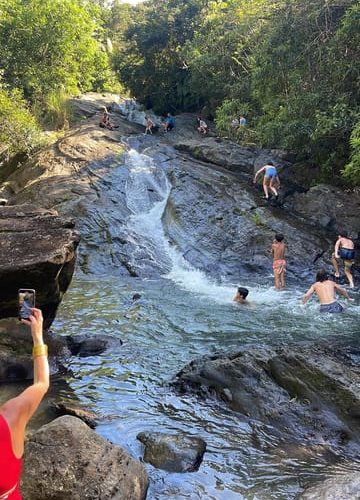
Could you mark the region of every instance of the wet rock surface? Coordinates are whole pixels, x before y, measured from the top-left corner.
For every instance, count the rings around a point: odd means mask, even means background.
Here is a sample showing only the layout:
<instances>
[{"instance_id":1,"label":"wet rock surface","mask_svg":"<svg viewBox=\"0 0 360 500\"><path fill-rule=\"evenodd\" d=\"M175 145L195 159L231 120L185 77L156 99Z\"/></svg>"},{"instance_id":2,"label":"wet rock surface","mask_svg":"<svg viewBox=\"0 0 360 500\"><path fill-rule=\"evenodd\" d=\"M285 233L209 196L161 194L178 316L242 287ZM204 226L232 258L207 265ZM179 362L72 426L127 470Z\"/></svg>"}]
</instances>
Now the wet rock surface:
<instances>
[{"instance_id":1,"label":"wet rock surface","mask_svg":"<svg viewBox=\"0 0 360 500\"><path fill-rule=\"evenodd\" d=\"M121 339L116 338L106 335L102 335L78 334L80 335L70 336L66 337L67 344L71 354L81 357L87 357L101 354L105 351L110 348L117 348L122 345Z\"/></svg>"},{"instance_id":2,"label":"wet rock surface","mask_svg":"<svg viewBox=\"0 0 360 500\"><path fill-rule=\"evenodd\" d=\"M295 347L263 348L251 347L230 355L216 355L195 360L178 373L171 386L182 393L195 394L202 398L215 398L239 414L239 419L244 419L252 425L254 440L261 440L261 429L265 428L284 442L294 442L311 447L315 445L314 453L331 453L356 457L360 450L359 430L360 426L358 415L360 404L360 374L359 367L345 366L341 360L341 356L333 350L318 346L304 347L297 345Z\"/></svg>"},{"instance_id":3,"label":"wet rock surface","mask_svg":"<svg viewBox=\"0 0 360 500\"><path fill-rule=\"evenodd\" d=\"M196 437L179 434L173 435L157 432L141 432L136 437L145 445L144 461L149 463L158 468L166 470L170 472L193 472L199 469L204 454L206 450L206 444L203 439Z\"/></svg>"},{"instance_id":4,"label":"wet rock surface","mask_svg":"<svg viewBox=\"0 0 360 500\"><path fill-rule=\"evenodd\" d=\"M26 442L21 486L22 496L28 500L46 500L50 498L80 500L88 499L141 500L145 498L148 485L148 477L142 464L132 458L123 450L99 436L80 420L71 416L63 416L41 428Z\"/></svg>"},{"instance_id":5,"label":"wet rock surface","mask_svg":"<svg viewBox=\"0 0 360 500\"><path fill-rule=\"evenodd\" d=\"M55 316L57 308L63 296L71 281L75 265L76 250L79 240L79 234L74 228L75 224L73 220L68 218L59 216L54 212L43 210L28 205L6 206L0 207L0 230L2 238L2 243L0 253L1 260L0 269L0 318L18 316L18 289L23 288L36 289L36 303L43 311L45 327L49 327Z\"/></svg>"},{"instance_id":6,"label":"wet rock surface","mask_svg":"<svg viewBox=\"0 0 360 500\"><path fill-rule=\"evenodd\" d=\"M352 472L342 475L337 475L324 481L323 483L317 484L306 489L303 493L298 496L298 500L358 500L360 497L360 471Z\"/></svg>"}]
</instances>

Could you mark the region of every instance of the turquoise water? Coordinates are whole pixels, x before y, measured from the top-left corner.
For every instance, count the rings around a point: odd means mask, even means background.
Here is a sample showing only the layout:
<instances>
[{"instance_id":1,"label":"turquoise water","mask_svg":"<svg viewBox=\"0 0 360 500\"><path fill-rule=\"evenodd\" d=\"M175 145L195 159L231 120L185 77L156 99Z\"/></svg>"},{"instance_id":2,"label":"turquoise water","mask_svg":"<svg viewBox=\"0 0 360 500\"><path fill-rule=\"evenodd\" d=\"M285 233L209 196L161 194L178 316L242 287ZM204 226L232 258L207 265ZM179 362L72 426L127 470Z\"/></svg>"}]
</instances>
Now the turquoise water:
<instances>
[{"instance_id":1,"label":"turquoise water","mask_svg":"<svg viewBox=\"0 0 360 500\"><path fill-rule=\"evenodd\" d=\"M155 279L116 278L76 279L66 295L53 328L58 334L105 333L122 339L124 345L91 358L72 358L70 365L74 376L68 380L81 401L104 417L97 430L100 434L125 448L135 457L142 456L142 445L135 439L138 432L151 429L166 432L181 431L204 438L208 447L199 472L184 474L170 474L148 466L151 482L148 499L178 498L183 499L251 499L294 498L303 483L312 478L320 478L335 467L321 456L308 453L306 449L283 450L270 435L263 435L264 442L260 449L251 442L249 426L242 417L228 410L224 403L200 401L190 396L177 396L167 384L177 372L193 359L206 354L235 351L247 344L266 345L324 339L355 338L358 331L357 323L359 306L354 304L342 315L320 315L315 299L306 309L299 305L303 290L276 291L271 287L272 279L270 275L265 278L270 288L260 286L250 287L250 298L257 307L250 309L232 302L236 284L215 284L196 270L178 268L166 276ZM134 307L131 302L132 294L139 292L142 296L141 303Z\"/></svg>"}]
</instances>

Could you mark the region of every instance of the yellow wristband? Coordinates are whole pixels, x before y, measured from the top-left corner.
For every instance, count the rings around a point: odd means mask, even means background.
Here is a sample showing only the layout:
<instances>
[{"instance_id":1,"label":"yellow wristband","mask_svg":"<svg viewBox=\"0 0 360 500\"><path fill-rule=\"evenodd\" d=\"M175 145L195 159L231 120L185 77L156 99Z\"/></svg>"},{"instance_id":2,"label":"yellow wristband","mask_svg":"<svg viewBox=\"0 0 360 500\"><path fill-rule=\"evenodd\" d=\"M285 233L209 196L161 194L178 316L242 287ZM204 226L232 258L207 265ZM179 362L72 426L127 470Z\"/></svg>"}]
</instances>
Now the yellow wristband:
<instances>
[{"instance_id":1,"label":"yellow wristband","mask_svg":"<svg viewBox=\"0 0 360 500\"><path fill-rule=\"evenodd\" d=\"M32 353L32 357L34 358L40 356L48 356L48 346L45 344L41 344L43 345L37 345L33 347Z\"/></svg>"}]
</instances>

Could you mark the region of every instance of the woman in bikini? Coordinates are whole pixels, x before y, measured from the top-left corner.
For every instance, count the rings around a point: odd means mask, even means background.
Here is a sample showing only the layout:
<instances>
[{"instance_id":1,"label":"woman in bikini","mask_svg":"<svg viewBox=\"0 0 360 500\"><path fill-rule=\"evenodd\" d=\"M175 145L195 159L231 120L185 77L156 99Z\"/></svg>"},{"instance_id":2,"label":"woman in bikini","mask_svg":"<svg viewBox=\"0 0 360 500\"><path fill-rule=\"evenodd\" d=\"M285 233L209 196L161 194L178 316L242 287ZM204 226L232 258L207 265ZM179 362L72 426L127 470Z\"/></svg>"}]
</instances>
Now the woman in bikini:
<instances>
[{"instance_id":1,"label":"woman in bikini","mask_svg":"<svg viewBox=\"0 0 360 500\"><path fill-rule=\"evenodd\" d=\"M19 489L19 485L24 447L25 429L30 419L38 407L49 387L49 368L47 356L47 347L43 341L43 320L41 310L32 307L30 316L28 320L21 320L30 327L33 340L33 349L32 354L34 366L34 381L32 385L25 390L18 396L4 403L0 408L0 500L21 500L21 495Z\"/></svg>"}]
</instances>

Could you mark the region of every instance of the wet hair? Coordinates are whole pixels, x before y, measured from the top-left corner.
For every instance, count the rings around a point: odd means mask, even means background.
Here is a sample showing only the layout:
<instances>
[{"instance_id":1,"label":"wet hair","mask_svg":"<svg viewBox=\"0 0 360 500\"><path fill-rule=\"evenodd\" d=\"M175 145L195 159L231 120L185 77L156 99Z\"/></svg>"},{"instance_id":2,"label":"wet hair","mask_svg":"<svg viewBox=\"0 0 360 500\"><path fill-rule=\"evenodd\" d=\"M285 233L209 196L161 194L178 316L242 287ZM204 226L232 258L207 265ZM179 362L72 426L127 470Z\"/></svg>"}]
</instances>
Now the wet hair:
<instances>
[{"instance_id":1,"label":"wet hair","mask_svg":"<svg viewBox=\"0 0 360 500\"><path fill-rule=\"evenodd\" d=\"M141 298L141 294L137 293L135 293L132 298L132 300L139 300Z\"/></svg>"},{"instance_id":2,"label":"wet hair","mask_svg":"<svg viewBox=\"0 0 360 500\"><path fill-rule=\"evenodd\" d=\"M270 161L266 163L268 164L266 165L274 166L274 163L272 161Z\"/></svg>"},{"instance_id":3,"label":"wet hair","mask_svg":"<svg viewBox=\"0 0 360 500\"><path fill-rule=\"evenodd\" d=\"M347 231L343 230L339 231L339 234L341 237L348 238L348 234Z\"/></svg>"},{"instance_id":4,"label":"wet hair","mask_svg":"<svg viewBox=\"0 0 360 500\"><path fill-rule=\"evenodd\" d=\"M326 269L321 269L317 272L316 277L316 281L320 282L324 282L324 281L328 280L328 273L324 270Z\"/></svg>"},{"instance_id":5,"label":"wet hair","mask_svg":"<svg viewBox=\"0 0 360 500\"><path fill-rule=\"evenodd\" d=\"M282 242L284 239L284 235L280 233L276 233L278 234L275 234L275 240L278 242Z\"/></svg>"},{"instance_id":6,"label":"wet hair","mask_svg":"<svg viewBox=\"0 0 360 500\"><path fill-rule=\"evenodd\" d=\"M238 293L244 298L242 299L246 299L247 296L249 292L250 291L246 288L242 287L238 287L237 292L238 290Z\"/></svg>"}]
</instances>

